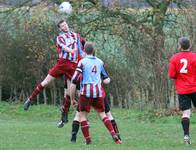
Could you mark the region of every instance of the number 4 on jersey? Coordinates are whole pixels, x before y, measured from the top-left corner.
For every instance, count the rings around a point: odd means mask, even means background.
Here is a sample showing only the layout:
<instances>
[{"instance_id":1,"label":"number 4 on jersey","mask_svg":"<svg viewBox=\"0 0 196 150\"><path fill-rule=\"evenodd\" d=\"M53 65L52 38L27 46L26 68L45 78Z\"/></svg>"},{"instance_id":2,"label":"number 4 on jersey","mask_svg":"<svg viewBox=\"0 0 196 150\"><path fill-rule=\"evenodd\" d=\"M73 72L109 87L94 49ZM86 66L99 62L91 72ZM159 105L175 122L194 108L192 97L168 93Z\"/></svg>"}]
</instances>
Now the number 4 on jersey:
<instances>
[{"instance_id":1,"label":"number 4 on jersey","mask_svg":"<svg viewBox=\"0 0 196 150\"><path fill-rule=\"evenodd\" d=\"M97 69L96 65L95 65L92 70L93 73L94 71L95 75L97 73Z\"/></svg>"},{"instance_id":2,"label":"number 4 on jersey","mask_svg":"<svg viewBox=\"0 0 196 150\"><path fill-rule=\"evenodd\" d=\"M187 59L183 58L181 60L180 58L180 63L183 63L183 65L181 69L180 68L180 73L188 73L187 67L188 63Z\"/></svg>"}]
</instances>

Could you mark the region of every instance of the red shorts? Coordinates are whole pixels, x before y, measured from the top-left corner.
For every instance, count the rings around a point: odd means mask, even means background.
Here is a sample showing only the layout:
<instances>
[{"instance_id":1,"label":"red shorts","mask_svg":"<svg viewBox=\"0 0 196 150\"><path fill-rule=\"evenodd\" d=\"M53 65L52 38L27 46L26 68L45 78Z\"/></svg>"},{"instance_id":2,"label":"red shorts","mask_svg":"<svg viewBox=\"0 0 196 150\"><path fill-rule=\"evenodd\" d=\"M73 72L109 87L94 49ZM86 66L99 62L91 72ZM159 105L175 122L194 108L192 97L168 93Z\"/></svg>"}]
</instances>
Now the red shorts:
<instances>
[{"instance_id":1,"label":"red shorts","mask_svg":"<svg viewBox=\"0 0 196 150\"><path fill-rule=\"evenodd\" d=\"M104 112L104 99L103 97L93 98L89 98L85 96L81 95L80 94L79 103L79 111L91 112L90 111L91 106L98 112Z\"/></svg>"},{"instance_id":2,"label":"red shorts","mask_svg":"<svg viewBox=\"0 0 196 150\"><path fill-rule=\"evenodd\" d=\"M49 74L54 77L57 78L63 76L61 75L65 75L67 78L67 79L71 80L72 77L76 69L77 65L77 63L73 62L70 61L62 58L63 59L59 59L53 68L49 70L48 74Z\"/></svg>"}]
</instances>

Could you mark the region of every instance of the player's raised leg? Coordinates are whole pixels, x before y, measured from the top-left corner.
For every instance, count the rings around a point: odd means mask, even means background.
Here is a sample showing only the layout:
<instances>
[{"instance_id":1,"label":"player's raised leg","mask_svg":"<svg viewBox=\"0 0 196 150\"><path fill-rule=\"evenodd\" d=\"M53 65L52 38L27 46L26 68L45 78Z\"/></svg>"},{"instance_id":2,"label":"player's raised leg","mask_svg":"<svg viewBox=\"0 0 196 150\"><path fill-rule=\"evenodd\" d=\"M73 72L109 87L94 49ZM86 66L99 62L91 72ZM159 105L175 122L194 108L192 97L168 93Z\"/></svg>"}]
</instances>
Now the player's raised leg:
<instances>
[{"instance_id":1,"label":"player's raised leg","mask_svg":"<svg viewBox=\"0 0 196 150\"><path fill-rule=\"evenodd\" d=\"M64 100L60 110L61 110L61 118L58 124L58 127L61 128L65 125L64 124L68 122L68 114L70 106L70 97L67 93L66 96L65 95Z\"/></svg>"},{"instance_id":2,"label":"player's raised leg","mask_svg":"<svg viewBox=\"0 0 196 150\"><path fill-rule=\"evenodd\" d=\"M64 124L68 122L68 114L70 107L71 103L70 96L70 80L68 80L65 76L64 81L64 97L63 102L60 109L61 113L61 117L59 122L58 124L58 128L62 128L64 125Z\"/></svg>"},{"instance_id":3,"label":"player's raised leg","mask_svg":"<svg viewBox=\"0 0 196 150\"><path fill-rule=\"evenodd\" d=\"M54 77L49 74L48 74L44 80L39 84L37 85L35 89L34 89L32 93L25 102L24 105L24 109L26 112L29 108L32 102L40 92L42 92L45 86L49 84L49 83L55 79Z\"/></svg>"}]
</instances>

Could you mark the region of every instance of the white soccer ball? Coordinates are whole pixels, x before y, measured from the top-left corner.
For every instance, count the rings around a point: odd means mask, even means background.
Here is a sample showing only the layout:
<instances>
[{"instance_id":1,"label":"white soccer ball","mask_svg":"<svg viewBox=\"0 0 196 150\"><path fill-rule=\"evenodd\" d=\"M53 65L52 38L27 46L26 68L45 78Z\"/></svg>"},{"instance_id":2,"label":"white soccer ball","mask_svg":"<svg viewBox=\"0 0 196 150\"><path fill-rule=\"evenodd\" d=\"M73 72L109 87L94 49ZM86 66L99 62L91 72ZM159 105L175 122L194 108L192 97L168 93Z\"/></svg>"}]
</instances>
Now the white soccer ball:
<instances>
[{"instance_id":1,"label":"white soccer ball","mask_svg":"<svg viewBox=\"0 0 196 150\"><path fill-rule=\"evenodd\" d=\"M72 12L72 5L68 2L62 2L59 6L58 11L61 13L71 14Z\"/></svg>"}]
</instances>

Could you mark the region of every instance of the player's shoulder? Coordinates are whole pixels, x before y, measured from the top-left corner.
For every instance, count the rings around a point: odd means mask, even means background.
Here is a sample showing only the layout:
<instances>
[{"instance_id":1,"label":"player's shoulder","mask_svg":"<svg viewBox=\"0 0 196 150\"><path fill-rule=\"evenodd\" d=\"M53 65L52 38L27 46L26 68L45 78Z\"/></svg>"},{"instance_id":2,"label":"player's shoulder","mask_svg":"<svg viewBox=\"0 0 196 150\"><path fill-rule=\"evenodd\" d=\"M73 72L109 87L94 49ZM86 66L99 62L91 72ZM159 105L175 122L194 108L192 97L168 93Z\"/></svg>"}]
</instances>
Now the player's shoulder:
<instances>
[{"instance_id":1,"label":"player's shoulder","mask_svg":"<svg viewBox=\"0 0 196 150\"><path fill-rule=\"evenodd\" d=\"M59 35L58 33L57 37L62 36L63 36L64 32L59 32Z\"/></svg>"},{"instance_id":2,"label":"player's shoulder","mask_svg":"<svg viewBox=\"0 0 196 150\"><path fill-rule=\"evenodd\" d=\"M174 54L173 54L171 58L171 60L174 60L179 58L182 57L183 53L182 55L182 52L178 52Z\"/></svg>"},{"instance_id":3,"label":"player's shoulder","mask_svg":"<svg viewBox=\"0 0 196 150\"><path fill-rule=\"evenodd\" d=\"M101 63L103 63L103 61L101 59L96 56L95 55L95 59Z\"/></svg>"},{"instance_id":4,"label":"player's shoulder","mask_svg":"<svg viewBox=\"0 0 196 150\"><path fill-rule=\"evenodd\" d=\"M56 39L63 38L63 32L60 32L56 37Z\"/></svg>"},{"instance_id":5,"label":"player's shoulder","mask_svg":"<svg viewBox=\"0 0 196 150\"><path fill-rule=\"evenodd\" d=\"M82 63L83 64L87 63L88 60L87 57L82 58L79 62L81 64Z\"/></svg>"},{"instance_id":6,"label":"player's shoulder","mask_svg":"<svg viewBox=\"0 0 196 150\"><path fill-rule=\"evenodd\" d=\"M180 53L182 52L177 52L175 53L174 53L172 57L177 57L182 54Z\"/></svg>"},{"instance_id":7,"label":"player's shoulder","mask_svg":"<svg viewBox=\"0 0 196 150\"><path fill-rule=\"evenodd\" d=\"M191 54L195 56L196 56L196 52L191 51Z\"/></svg>"},{"instance_id":8,"label":"player's shoulder","mask_svg":"<svg viewBox=\"0 0 196 150\"><path fill-rule=\"evenodd\" d=\"M170 60L171 61L177 61L183 58L187 59L191 59L191 60L196 57L196 53L191 51L183 51L179 52L175 54L174 53Z\"/></svg>"},{"instance_id":9,"label":"player's shoulder","mask_svg":"<svg viewBox=\"0 0 196 150\"><path fill-rule=\"evenodd\" d=\"M76 32L76 35L79 37L81 37L80 33Z\"/></svg>"},{"instance_id":10,"label":"player's shoulder","mask_svg":"<svg viewBox=\"0 0 196 150\"><path fill-rule=\"evenodd\" d=\"M173 64L178 63L180 58L180 54L181 55L178 51L178 53L173 54L171 58L170 59L170 63Z\"/></svg>"},{"instance_id":11,"label":"player's shoulder","mask_svg":"<svg viewBox=\"0 0 196 150\"><path fill-rule=\"evenodd\" d=\"M192 50L192 55L191 53L193 61L196 63L196 52L193 52Z\"/></svg>"},{"instance_id":12,"label":"player's shoulder","mask_svg":"<svg viewBox=\"0 0 196 150\"><path fill-rule=\"evenodd\" d=\"M190 55L195 59L196 59L196 52L190 51Z\"/></svg>"},{"instance_id":13,"label":"player's shoulder","mask_svg":"<svg viewBox=\"0 0 196 150\"><path fill-rule=\"evenodd\" d=\"M78 63L81 63L85 61L85 58L81 58L83 59L80 59Z\"/></svg>"},{"instance_id":14,"label":"player's shoulder","mask_svg":"<svg viewBox=\"0 0 196 150\"><path fill-rule=\"evenodd\" d=\"M70 34L75 36L79 36L78 35L77 33L73 31L69 31Z\"/></svg>"},{"instance_id":15,"label":"player's shoulder","mask_svg":"<svg viewBox=\"0 0 196 150\"><path fill-rule=\"evenodd\" d=\"M99 58L95 56L95 62L98 66L98 63L100 65L104 65L104 62Z\"/></svg>"}]
</instances>

